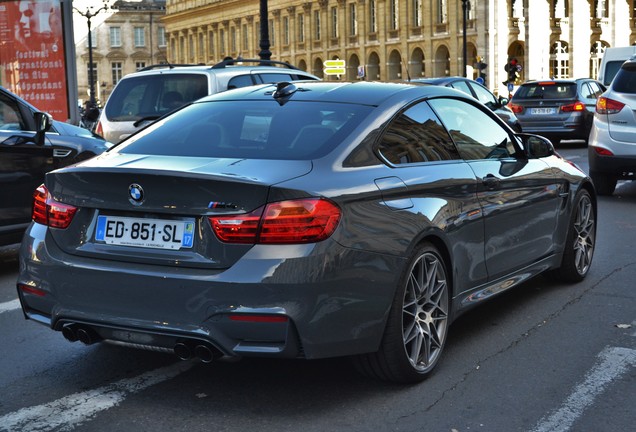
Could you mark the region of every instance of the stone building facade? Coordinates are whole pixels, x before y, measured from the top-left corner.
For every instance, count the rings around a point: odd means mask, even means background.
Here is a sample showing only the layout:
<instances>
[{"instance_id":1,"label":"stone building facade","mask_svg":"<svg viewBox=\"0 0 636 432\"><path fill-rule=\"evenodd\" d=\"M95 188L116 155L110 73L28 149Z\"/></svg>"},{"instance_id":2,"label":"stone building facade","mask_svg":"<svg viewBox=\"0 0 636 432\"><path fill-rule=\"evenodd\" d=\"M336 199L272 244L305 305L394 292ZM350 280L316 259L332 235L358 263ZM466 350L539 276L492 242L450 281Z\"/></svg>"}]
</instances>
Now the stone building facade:
<instances>
[{"instance_id":1,"label":"stone building facade","mask_svg":"<svg viewBox=\"0 0 636 432\"><path fill-rule=\"evenodd\" d=\"M624 46L636 43L635 0L337 0L269 0L267 12L271 58L288 62L319 76L323 75L324 61L335 59L346 60L346 74L328 79L397 80L418 77L462 75L464 70L464 21L466 28L466 52L467 76L477 76L473 66L479 59L488 65L485 72L487 86L500 93L508 92L502 82L508 78L503 66L514 56L523 67L520 80L554 77L596 77L604 49L611 46ZM175 63L197 63L212 64L226 57L258 58L261 49L260 0L166 0L166 14L162 21L166 27L168 61Z\"/></svg>"},{"instance_id":2,"label":"stone building facade","mask_svg":"<svg viewBox=\"0 0 636 432\"><path fill-rule=\"evenodd\" d=\"M119 1L111 2L112 9L106 20L92 27L92 41L93 73L95 97L98 102L103 104L111 93L114 86L124 75L154 64L165 63L167 59L167 41L165 25L160 21L166 11L166 0ZM76 56L79 102L89 99L89 74L90 68L88 42L88 36L76 41ZM74 18L74 26L87 25L85 17Z\"/></svg>"}]
</instances>

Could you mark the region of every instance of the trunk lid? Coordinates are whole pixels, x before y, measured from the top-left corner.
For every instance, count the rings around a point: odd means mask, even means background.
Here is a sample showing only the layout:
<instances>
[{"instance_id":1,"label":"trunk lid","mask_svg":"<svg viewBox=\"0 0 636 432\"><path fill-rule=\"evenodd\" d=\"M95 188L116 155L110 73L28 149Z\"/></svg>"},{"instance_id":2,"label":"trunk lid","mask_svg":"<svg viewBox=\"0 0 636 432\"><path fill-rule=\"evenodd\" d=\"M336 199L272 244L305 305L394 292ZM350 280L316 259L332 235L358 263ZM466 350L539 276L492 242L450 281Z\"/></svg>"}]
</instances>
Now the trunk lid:
<instances>
[{"instance_id":1,"label":"trunk lid","mask_svg":"<svg viewBox=\"0 0 636 432\"><path fill-rule=\"evenodd\" d=\"M271 185L309 173L313 165L308 161L254 160L107 154L77 166L47 174L46 185L53 199L78 208L72 223L66 230L49 228L56 245L69 254L139 263L226 269L250 249L251 245L224 244L217 239L210 226L207 217L211 215L248 213L266 204Z\"/></svg>"}]
</instances>

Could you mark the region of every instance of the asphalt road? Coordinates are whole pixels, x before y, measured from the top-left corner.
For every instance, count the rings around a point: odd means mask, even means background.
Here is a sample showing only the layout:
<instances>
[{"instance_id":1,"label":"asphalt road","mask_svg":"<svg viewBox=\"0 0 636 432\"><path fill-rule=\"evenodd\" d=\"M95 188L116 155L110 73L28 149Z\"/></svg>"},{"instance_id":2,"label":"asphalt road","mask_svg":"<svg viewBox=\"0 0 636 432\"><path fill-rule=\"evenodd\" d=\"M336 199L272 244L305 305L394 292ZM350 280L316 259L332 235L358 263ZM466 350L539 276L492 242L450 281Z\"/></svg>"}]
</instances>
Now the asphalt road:
<instances>
[{"instance_id":1,"label":"asphalt road","mask_svg":"<svg viewBox=\"0 0 636 432\"><path fill-rule=\"evenodd\" d=\"M583 283L564 286L539 277L461 317L451 328L446 350L436 373L420 385L399 386L359 377L346 359L319 361L281 361L259 360L208 364L176 361L172 355L133 350L103 344L88 346L68 343L60 334L25 319L16 304L15 285L18 265L15 250L0 251L0 431L323 431L368 431L487 432L628 431L636 425L636 256L635 183L620 183L615 196L599 198L597 247L591 272ZM586 149L579 144L564 143L558 151L587 169Z\"/></svg>"}]
</instances>

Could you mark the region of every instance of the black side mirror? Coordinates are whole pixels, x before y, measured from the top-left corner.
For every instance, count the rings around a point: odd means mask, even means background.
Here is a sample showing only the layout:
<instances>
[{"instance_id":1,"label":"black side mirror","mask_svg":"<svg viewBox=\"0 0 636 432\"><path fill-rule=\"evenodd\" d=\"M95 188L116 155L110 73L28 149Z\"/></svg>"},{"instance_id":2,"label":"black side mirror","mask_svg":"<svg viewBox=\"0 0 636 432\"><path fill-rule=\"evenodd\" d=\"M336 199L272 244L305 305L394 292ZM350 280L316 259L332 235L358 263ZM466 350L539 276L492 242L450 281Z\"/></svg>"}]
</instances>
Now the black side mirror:
<instances>
[{"instance_id":1,"label":"black side mirror","mask_svg":"<svg viewBox=\"0 0 636 432\"><path fill-rule=\"evenodd\" d=\"M522 141L527 154L529 158L540 158L547 157L551 156L555 154L555 150L553 145L550 140L542 136L522 133L517 135Z\"/></svg>"},{"instance_id":2,"label":"black side mirror","mask_svg":"<svg viewBox=\"0 0 636 432\"><path fill-rule=\"evenodd\" d=\"M51 128L52 122L52 118L50 114L42 112L34 112L34 117L36 124L36 134L34 138L36 145L41 146L45 145L45 133Z\"/></svg>"},{"instance_id":3,"label":"black side mirror","mask_svg":"<svg viewBox=\"0 0 636 432\"><path fill-rule=\"evenodd\" d=\"M498 101L500 105L500 106L504 106L508 104L509 103L509 99L502 96L500 96L498 97Z\"/></svg>"}]
</instances>

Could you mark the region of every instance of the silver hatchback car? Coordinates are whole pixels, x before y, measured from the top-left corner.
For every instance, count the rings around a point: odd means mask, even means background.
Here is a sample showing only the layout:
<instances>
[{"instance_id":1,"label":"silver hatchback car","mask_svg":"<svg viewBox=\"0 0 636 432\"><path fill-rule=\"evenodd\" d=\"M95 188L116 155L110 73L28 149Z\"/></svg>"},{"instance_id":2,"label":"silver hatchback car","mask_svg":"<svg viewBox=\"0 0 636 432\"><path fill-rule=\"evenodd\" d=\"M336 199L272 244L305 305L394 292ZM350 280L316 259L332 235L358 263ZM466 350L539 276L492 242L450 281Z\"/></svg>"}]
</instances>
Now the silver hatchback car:
<instances>
[{"instance_id":1,"label":"silver hatchback car","mask_svg":"<svg viewBox=\"0 0 636 432\"><path fill-rule=\"evenodd\" d=\"M100 116L96 129L97 133L113 143L118 143L160 117L184 105L202 97L231 89L265 83L302 80L318 80L318 77L283 62L255 59L233 59L229 58L213 66L197 65L175 65L163 64L151 66L126 76L120 80L109 97Z\"/></svg>"},{"instance_id":2,"label":"silver hatchback car","mask_svg":"<svg viewBox=\"0 0 636 432\"><path fill-rule=\"evenodd\" d=\"M621 67L608 89L598 100L592 128L590 133L588 150L590 173L599 195L612 195L614 191L618 180L635 180L636 170L636 56L632 56Z\"/></svg>"}]
</instances>

